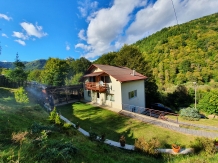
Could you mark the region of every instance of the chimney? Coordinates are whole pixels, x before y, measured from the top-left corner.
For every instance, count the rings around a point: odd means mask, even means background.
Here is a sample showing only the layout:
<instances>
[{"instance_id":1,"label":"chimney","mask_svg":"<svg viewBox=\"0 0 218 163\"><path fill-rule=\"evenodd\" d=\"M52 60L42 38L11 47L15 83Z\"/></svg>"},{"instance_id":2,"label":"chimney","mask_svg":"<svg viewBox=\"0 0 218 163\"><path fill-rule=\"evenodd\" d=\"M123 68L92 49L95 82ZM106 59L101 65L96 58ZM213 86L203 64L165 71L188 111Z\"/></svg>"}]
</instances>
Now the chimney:
<instances>
[{"instance_id":1,"label":"chimney","mask_svg":"<svg viewBox=\"0 0 218 163\"><path fill-rule=\"evenodd\" d=\"M135 76L135 70L133 68L133 72L132 75Z\"/></svg>"}]
</instances>

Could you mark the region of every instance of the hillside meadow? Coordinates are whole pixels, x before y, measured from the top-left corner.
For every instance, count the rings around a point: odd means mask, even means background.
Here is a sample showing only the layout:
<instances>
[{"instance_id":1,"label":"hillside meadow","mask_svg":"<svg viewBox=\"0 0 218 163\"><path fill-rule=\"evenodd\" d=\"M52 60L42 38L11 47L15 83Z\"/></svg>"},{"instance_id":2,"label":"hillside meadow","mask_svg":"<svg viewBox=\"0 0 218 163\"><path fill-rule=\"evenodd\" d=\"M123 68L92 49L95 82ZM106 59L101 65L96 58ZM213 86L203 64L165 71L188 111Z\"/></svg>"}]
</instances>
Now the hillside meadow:
<instances>
[{"instance_id":1,"label":"hillside meadow","mask_svg":"<svg viewBox=\"0 0 218 163\"><path fill-rule=\"evenodd\" d=\"M19 162L23 163L38 162L42 163L47 162L59 162L57 163L66 162L106 162L111 163L116 162L131 162L129 163L140 162L158 163L165 162L217 162L218 158L217 154L208 156L203 153L192 155L180 156L166 155L157 155L155 156L139 152L125 150L109 146L97 141L92 141L87 137L84 136L72 127L69 128L63 127L64 123L63 121L60 125L53 123L48 120L49 114L39 105L35 103L35 99L30 97L30 103L24 105L16 103L14 96L15 89L0 88L0 162ZM127 117L121 116L110 111L97 107L82 103L77 103L73 105L66 105L58 108L59 111L73 122L79 122L82 128L89 131L92 130L99 134L105 131L107 139L117 140L120 134L125 134L128 144L133 144L136 138L142 136L148 140L153 137L159 138L161 147L168 146L175 141L179 141L183 147L189 147L190 141L194 141L194 137L173 132L169 130L140 122Z\"/></svg>"}]
</instances>

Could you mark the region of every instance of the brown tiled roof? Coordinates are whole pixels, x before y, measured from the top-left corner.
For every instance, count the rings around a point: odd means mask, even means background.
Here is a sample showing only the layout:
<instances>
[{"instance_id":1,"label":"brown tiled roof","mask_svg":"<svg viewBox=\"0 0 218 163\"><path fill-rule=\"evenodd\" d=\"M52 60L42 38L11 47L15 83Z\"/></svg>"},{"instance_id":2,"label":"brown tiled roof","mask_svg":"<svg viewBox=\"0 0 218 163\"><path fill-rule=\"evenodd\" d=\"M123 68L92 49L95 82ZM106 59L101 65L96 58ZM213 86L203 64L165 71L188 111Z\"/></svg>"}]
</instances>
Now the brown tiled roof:
<instances>
[{"instance_id":1,"label":"brown tiled roof","mask_svg":"<svg viewBox=\"0 0 218 163\"><path fill-rule=\"evenodd\" d=\"M147 78L147 77L139 73L138 74L135 70L135 75L133 75L133 70L130 69L126 67L117 67L108 65L94 64L92 65L88 68L88 72L91 72L92 69L95 68L95 67L100 69L107 74L113 77L117 80L121 82L134 81L139 80L143 80ZM88 74L84 76L85 78Z\"/></svg>"},{"instance_id":2,"label":"brown tiled roof","mask_svg":"<svg viewBox=\"0 0 218 163\"><path fill-rule=\"evenodd\" d=\"M86 77L95 76L102 75L104 72L92 72L94 73L87 74L82 77Z\"/></svg>"}]
</instances>

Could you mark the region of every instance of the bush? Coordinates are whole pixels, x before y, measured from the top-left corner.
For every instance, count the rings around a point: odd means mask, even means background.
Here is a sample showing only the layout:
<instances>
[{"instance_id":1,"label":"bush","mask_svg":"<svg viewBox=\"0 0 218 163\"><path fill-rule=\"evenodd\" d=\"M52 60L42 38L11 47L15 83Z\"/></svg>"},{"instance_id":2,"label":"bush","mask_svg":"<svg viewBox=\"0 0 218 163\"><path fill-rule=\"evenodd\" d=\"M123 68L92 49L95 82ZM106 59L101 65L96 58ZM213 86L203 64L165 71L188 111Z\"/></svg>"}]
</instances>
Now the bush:
<instances>
[{"instance_id":1,"label":"bush","mask_svg":"<svg viewBox=\"0 0 218 163\"><path fill-rule=\"evenodd\" d=\"M25 132L21 132L15 133L13 131L12 136L12 141L15 143L20 143L21 145L22 141L26 138L25 137L28 133L26 130Z\"/></svg>"},{"instance_id":2,"label":"bush","mask_svg":"<svg viewBox=\"0 0 218 163\"><path fill-rule=\"evenodd\" d=\"M200 119L201 117L201 115L200 115L198 110L197 109L188 107L189 108L183 109L181 111L180 116L187 120L194 121L196 121Z\"/></svg>"},{"instance_id":3,"label":"bush","mask_svg":"<svg viewBox=\"0 0 218 163\"><path fill-rule=\"evenodd\" d=\"M56 113L55 120L55 124L61 125L59 124L61 124L61 120L59 115L57 114Z\"/></svg>"},{"instance_id":4,"label":"bush","mask_svg":"<svg viewBox=\"0 0 218 163\"><path fill-rule=\"evenodd\" d=\"M192 142L191 143L191 148L194 148L194 152L197 153L203 152L203 153L207 155L211 155L216 153L216 148L214 144L214 140L207 138L203 137L199 137L197 138Z\"/></svg>"},{"instance_id":5,"label":"bush","mask_svg":"<svg viewBox=\"0 0 218 163\"><path fill-rule=\"evenodd\" d=\"M54 108L50 113L49 120L54 122L57 114L56 107L54 107Z\"/></svg>"},{"instance_id":6,"label":"bush","mask_svg":"<svg viewBox=\"0 0 218 163\"><path fill-rule=\"evenodd\" d=\"M38 123L34 122L31 126L30 131L31 129L31 133L40 133L44 130L51 132L59 130L55 127L53 126L44 126Z\"/></svg>"},{"instance_id":7,"label":"bush","mask_svg":"<svg viewBox=\"0 0 218 163\"><path fill-rule=\"evenodd\" d=\"M21 87L20 88L19 87L15 93L15 96L16 102L21 103L29 103L29 98L28 100L27 94L24 89L25 88Z\"/></svg>"},{"instance_id":8,"label":"bush","mask_svg":"<svg viewBox=\"0 0 218 163\"><path fill-rule=\"evenodd\" d=\"M40 153L37 156L37 157L39 161L44 160L46 162L68 162L73 159L73 158L78 152L77 148L74 147L72 143L68 142L58 141L51 141L46 143L48 144L43 148L42 148Z\"/></svg>"},{"instance_id":9,"label":"bush","mask_svg":"<svg viewBox=\"0 0 218 163\"><path fill-rule=\"evenodd\" d=\"M73 124L68 123L64 123L63 126L65 129L69 129L72 125Z\"/></svg>"},{"instance_id":10,"label":"bush","mask_svg":"<svg viewBox=\"0 0 218 163\"><path fill-rule=\"evenodd\" d=\"M135 150L138 151L146 153L152 155L157 155L158 153L158 151L156 149L160 146L160 142L157 140L159 139L153 138L148 141L147 141L142 137L141 137L136 140L134 146L135 144Z\"/></svg>"}]
</instances>

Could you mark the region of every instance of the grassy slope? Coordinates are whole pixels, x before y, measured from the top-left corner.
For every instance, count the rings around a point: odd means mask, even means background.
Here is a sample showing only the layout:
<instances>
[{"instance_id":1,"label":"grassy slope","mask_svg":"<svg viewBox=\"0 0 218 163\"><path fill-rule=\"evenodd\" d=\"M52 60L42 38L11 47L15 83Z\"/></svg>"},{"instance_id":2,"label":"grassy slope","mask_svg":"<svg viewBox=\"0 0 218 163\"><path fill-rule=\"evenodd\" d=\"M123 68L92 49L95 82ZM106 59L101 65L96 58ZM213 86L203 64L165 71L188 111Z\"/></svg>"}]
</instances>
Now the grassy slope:
<instances>
[{"instance_id":1,"label":"grassy slope","mask_svg":"<svg viewBox=\"0 0 218 163\"><path fill-rule=\"evenodd\" d=\"M0 88L0 163L7 162L20 162L24 163L37 162L43 163L44 162L82 162L86 163L97 162L107 162L111 163L114 162L119 163L126 162L131 163L147 162L151 163L162 162L194 162L198 161L215 162L217 161L217 156L202 157L196 156L184 156L174 157L170 155L165 155L155 158L147 155L112 147L99 142L91 141L86 137L85 137L76 130L72 128L65 130L61 127L56 125L54 127L59 130L49 134L45 141L38 146L36 146L33 140L35 140L41 136L40 132L35 134L30 132L31 125L35 122L44 126L53 126L47 121L48 115L43 108L32 103L25 106L18 104L15 102L12 89L8 89ZM144 134L144 136L148 138L158 134L165 135L169 135L169 138L165 137L167 143L171 141L173 132L160 128L139 122L125 117L121 117L111 112L104 113L101 108L92 108L88 105L81 105L80 109L78 104L74 108L74 113L71 120L75 122L79 121L82 128L89 130L90 126L95 131L100 133L99 127L104 128L108 138L111 135L115 141L117 139L116 134L123 133L123 132L128 136L127 141L130 142L139 135L133 135L131 138L131 133L135 132L135 130L142 130L137 134ZM57 149L57 145L62 145L65 144L71 144L78 149L77 154L72 155L60 153L61 149ZM18 143L12 142L11 137L13 132L17 133L21 131L28 131L28 134L22 142ZM189 138L185 138L185 134L181 137L176 134L174 139L186 139L190 140ZM63 115L67 106L65 106L60 108ZM85 126L87 123L87 118L90 118L89 125ZM104 118L99 118L98 116L102 116ZM69 119L72 116L68 115ZM129 132L124 132L129 129ZM114 139L112 135L115 135Z\"/></svg>"},{"instance_id":2,"label":"grassy slope","mask_svg":"<svg viewBox=\"0 0 218 163\"><path fill-rule=\"evenodd\" d=\"M40 123L41 125L48 126L52 125L47 121L48 115L43 109L38 106L31 104L24 106L17 104L14 99L13 92L15 90L0 88L0 162L14 162L18 161L27 163L39 161L40 162L106 162L126 162L128 159L128 162L163 162L163 159L159 159L133 152L126 151L96 142L91 141L86 137L85 137L76 130L74 129L64 130L60 127L56 126L59 130L55 132L48 136L46 143L38 147L33 145L33 141L38 135L38 138L40 134L31 134L29 129L34 122ZM51 144L55 142L58 144L57 141L63 144L66 143L72 143L78 150L77 154L72 158L68 160L63 160L66 159L67 154L63 156L52 155L52 151L43 158L42 152L51 151L56 149L54 148L50 148ZM25 140L20 144L15 143L11 141L11 136L13 132L17 133L22 131L28 131L29 133ZM62 158L61 161L58 159Z\"/></svg>"}]
</instances>

